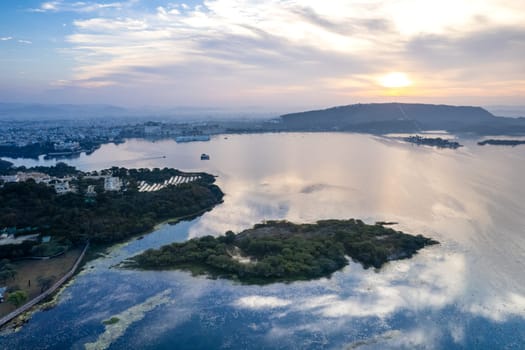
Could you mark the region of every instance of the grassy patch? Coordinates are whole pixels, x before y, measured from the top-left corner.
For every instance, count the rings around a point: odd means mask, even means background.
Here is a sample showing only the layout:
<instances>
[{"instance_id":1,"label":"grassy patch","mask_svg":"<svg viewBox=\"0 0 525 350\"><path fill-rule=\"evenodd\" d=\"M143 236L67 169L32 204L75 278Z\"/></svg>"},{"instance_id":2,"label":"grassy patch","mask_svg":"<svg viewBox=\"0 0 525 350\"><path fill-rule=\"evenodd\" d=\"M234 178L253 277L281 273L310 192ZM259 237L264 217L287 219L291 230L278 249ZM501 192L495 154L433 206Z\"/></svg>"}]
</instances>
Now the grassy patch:
<instances>
[{"instance_id":1,"label":"grassy patch","mask_svg":"<svg viewBox=\"0 0 525 350\"><path fill-rule=\"evenodd\" d=\"M117 317L110 317L112 318L103 321L102 323L105 325L112 325L117 323L121 320Z\"/></svg>"}]
</instances>

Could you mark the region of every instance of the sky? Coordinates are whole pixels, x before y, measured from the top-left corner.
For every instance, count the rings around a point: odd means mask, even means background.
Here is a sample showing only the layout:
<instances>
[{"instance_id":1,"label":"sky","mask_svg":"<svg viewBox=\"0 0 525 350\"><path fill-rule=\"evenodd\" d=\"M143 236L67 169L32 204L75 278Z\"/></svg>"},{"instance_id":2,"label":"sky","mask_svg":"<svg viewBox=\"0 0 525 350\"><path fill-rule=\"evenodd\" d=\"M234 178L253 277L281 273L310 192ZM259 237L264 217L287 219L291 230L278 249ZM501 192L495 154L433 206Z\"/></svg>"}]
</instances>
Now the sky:
<instances>
[{"instance_id":1,"label":"sky","mask_svg":"<svg viewBox=\"0 0 525 350\"><path fill-rule=\"evenodd\" d=\"M0 5L0 102L25 102L91 104L109 104L132 107L147 106L179 106L297 109L359 103L392 101L476 105L523 105L525 98L525 0L347 0L314 1L310 0L215 0L199 1L119 0L69 1L1 0Z\"/></svg>"}]
</instances>

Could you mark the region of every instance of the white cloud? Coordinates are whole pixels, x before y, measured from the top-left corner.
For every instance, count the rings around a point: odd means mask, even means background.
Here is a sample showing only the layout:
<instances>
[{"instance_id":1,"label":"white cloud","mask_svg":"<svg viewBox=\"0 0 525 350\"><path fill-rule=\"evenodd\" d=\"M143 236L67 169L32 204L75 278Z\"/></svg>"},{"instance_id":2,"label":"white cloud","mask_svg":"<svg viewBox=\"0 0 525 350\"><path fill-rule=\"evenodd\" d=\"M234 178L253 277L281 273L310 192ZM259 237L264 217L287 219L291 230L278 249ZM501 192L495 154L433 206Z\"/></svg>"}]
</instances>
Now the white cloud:
<instances>
[{"instance_id":1,"label":"white cloud","mask_svg":"<svg viewBox=\"0 0 525 350\"><path fill-rule=\"evenodd\" d=\"M57 10L59 5L60 5L60 2L56 1L52 2L46 2L41 5L41 10L46 11L55 11Z\"/></svg>"},{"instance_id":2,"label":"white cloud","mask_svg":"<svg viewBox=\"0 0 525 350\"><path fill-rule=\"evenodd\" d=\"M18 40L19 43L26 44L32 44L32 41L26 40Z\"/></svg>"},{"instance_id":3,"label":"white cloud","mask_svg":"<svg viewBox=\"0 0 525 350\"><path fill-rule=\"evenodd\" d=\"M525 317L525 296L515 293L509 292L499 296L494 296L482 302L471 305L466 310L477 315L479 315L497 322L502 322L511 316L516 316Z\"/></svg>"},{"instance_id":4,"label":"white cloud","mask_svg":"<svg viewBox=\"0 0 525 350\"><path fill-rule=\"evenodd\" d=\"M10 36L8 37L0 37L0 41L8 41L13 39L14 38Z\"/></svg>"},{"instance_id":5,"label":"white cloud","mask_svg":"<svg viewBox=\"0 0 525 350\"><path fill-rule=\"evenodd\" d=\"M30 11L35 12L75 12L84 13L95 12L100 10L109 9L119 9L123 7L123 4L120 2L106 3L90 2L70 2L62 0L58 0L56 1L44 2L37 8L30 9Z\"/></svg>"},{"instance_id":6,"label":"white cloud","mask_svg":"<svg viewBox=\"0 0 525 350\"><path fill-rule=\"evenodd\" d=\"M237 307L246 309L263 310L277 308L284 308L283 312L312 313L316 321L343 320L351 318L376 317L384 319L404 310L418 312L422 310L441 310L446 307L460 305L461 310L471 315L484 317L497 322L502 322L513 316L525 317L525 296L515 292L506 292L490 296L486 295L465 299L465 294L468 294L467 267L464 254L458 253L448 253L444 255L436 248L431 251L423 252L424 257L418 256L409 260L397 261L386 266L378 273L363 269L358 265L353 263L347 268L352 270L343 274L357 280L354 286L346 292L336 288L333 293L310 296L295 296L289 299L269 296L255 295L240 298L232 304ZM455 342L460 344L463 340L465 331L461 324L449 324L449 331ZM341 288L349 282L342 275L342 281L324 280L328 284L341 283Z\"/></svg>"},{"instance_id":7,"label":"white cloud","mask_svg":"<svg viewBox=\"0 0 525 350\"><path fill-rule=\"evenodd\" d=\"M416 0L373 1L332 1L328 3L311 0L208 0L202 5L191 7L186 4L152 4L135 0L108 3L51 1L42 4L39 11L72 11L90 15L74 21L75 32L66 39L72 46L71 53L78 63L71 79L73 85L82 85L92 80L113 82L115 87L122 86L139 91L170 90L169 102L188 101L187 91L198 89L204 99L217 101L242 100L249 104L258 101L284 101L312 99L333 99L390 97L389 91L376 83L377 77L392 71L406 72L415 85L402 92L410 98L424 95L445 98L451 94L458 96L494 96L494 79L500 83L497 96L520 96L524 93L521 82L525 80L524 71L516 72L521 63L525 38L518 33L525 32L525 11L518 1L506 0L420 2ZM517 43L501 57L480 55L478 34L484 31L494 31L494 42L505 42L499 39L512 36L508 42ZM499 29L515 28L514 34ZM478 70L484 74L472 74Z\"/></svg>"},{"instance_id":8,"label":"white cloud","mask_svg":"<svg viewBox=\"0 0 525 350\"><path fill-rule=\"evenodd\" d=\"M259 310L279 308L287 306L291 304L291 301L285 300L280 298L268 296L263 296L253 295L251 296L242 297L235 302L235 306L242 308L255 310Z\"/></svg>"}]
</instances>

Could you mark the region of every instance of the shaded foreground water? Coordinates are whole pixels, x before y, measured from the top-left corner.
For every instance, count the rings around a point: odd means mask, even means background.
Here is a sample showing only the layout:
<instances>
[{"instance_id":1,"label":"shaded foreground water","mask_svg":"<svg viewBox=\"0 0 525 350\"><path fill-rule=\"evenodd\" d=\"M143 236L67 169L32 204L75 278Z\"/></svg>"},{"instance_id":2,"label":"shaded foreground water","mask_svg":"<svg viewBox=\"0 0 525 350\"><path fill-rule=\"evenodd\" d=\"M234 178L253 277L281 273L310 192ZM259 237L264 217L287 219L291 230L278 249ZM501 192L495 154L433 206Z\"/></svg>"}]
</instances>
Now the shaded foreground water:
<instances>
[{"instance_id":1,"label":"shaded foreground water","mask_svg":"<svg viewBox=\"0 0 525 350\"><path fill-rule=\"evenodd\" d=\"M114 247L108 255L91 262L62 295L58 306L46 312L38 312L20 332L0 336L1 347L42 349L47 348L178 349L341 348L377 349L390 348L523 348L525 336L525 212L523 177L525 170L525 147L478 147L474 140L461 140L465 147L455 150L438 150L365 135L321 134L230 135L213 138L211 142L177 144L173 141L130 140L120 145L106 145L90 156L83 156L68 162L84 170L106 168L114 165L129 167L172 167L210 172L219 176L217 182L226 194L224 203L197 219L172 226L166 225L144 238ZM145 249L208 234L218 235L230 229L239 231L265 219L286 219L298 222L312 222L319 219L352 217L371 223L381 220L398 222L397 229L416 234L421 233L443 243L425 249L412 259L388 263L381 271L363 270L360 265L352 263L329 279L264 286L246 286L223 280L211 280L176 271L133 271L114 268L122 260ZM120 322L107 326L101 322L116 316ZM212 160L200 161L200 153L210 154ZM32 165L33 161L23 160L15 163Z\"/></svg>"}]
</instances>

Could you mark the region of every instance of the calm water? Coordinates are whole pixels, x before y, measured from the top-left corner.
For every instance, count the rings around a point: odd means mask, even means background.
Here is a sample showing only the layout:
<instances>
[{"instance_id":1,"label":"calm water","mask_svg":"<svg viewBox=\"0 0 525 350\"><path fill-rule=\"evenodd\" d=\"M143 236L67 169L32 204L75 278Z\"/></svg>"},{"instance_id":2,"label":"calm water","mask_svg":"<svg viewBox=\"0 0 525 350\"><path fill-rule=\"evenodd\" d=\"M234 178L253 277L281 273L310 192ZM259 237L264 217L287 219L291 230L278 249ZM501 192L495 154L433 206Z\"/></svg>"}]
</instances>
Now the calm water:
<instances>
[{"instance_id":1,"label":"calm water","mask_svg":"<svg viewBox=\"0 0 525 350\"><path fill-rule=\"evenodd\" d=\"M438 150L365 135L332 134L280 134L220 136L203 143L177 144L173 141L130 140L120 145L106 145L92 154L68 162L83 170L95 170L115 165L129 167L172 167L210 172L219 176L217 182L226 194L224 203L196 220L163 227L143 239L114 247L108 255L91 262L61 296L59 305L51 310L37 313L19 333L0 336L0 347L38 349L70 348L153 349L266 349L271 348L296 349L473 348L480 349L525 348L525 185L525 147L477 146L474 141L460 140L466 146L458 150ZM324 218L360 218L369 223L379 220L397 221L397 229L432 237L443 244L424 249L413 259L389 263L381 271L365 270L353 263L329 279L264 286L241 286L225 280L211 280L176 271L154 272L119 270L111 266L145 249L208 234L218 235L229 229L239 231L265 219L286 219L299 222L310 222ZM102 321L114 316L121 321L106 329ZM199 161L200 153L210 153L211 161ZM33 161L23 160L16 164L33 165Z\"/></svg>"}]
</instances>

